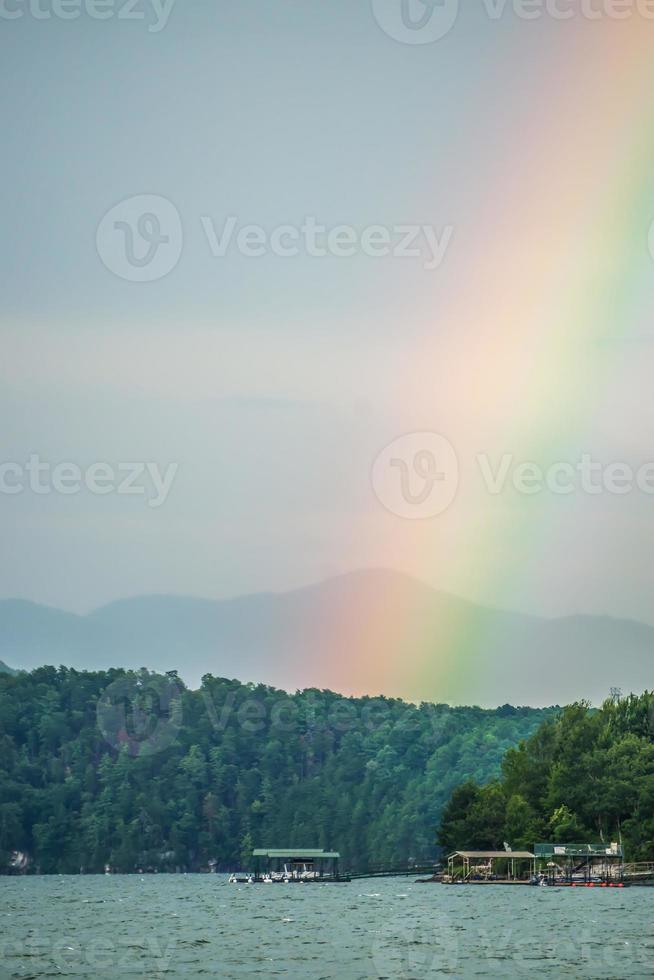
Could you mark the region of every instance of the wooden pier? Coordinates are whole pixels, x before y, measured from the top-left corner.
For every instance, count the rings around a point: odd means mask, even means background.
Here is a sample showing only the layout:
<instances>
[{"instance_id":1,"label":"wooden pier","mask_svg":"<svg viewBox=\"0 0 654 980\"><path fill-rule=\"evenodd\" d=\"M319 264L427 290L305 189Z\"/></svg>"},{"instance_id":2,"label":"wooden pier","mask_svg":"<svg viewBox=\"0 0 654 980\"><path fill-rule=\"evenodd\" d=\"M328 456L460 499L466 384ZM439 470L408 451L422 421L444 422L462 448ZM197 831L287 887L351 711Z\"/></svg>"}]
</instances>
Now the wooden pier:
<instances>
[{"instance_id":1,"label":"wooden pier","mask_svg":"<svg viewBox=\"0 0 654 980\"><path fill-rule=\"evenodd\" d=\"M565 844L553 843L536 843L533 851L513 851L507 843L504 851L457 851L449 855L447 872L442 879L444 884L468 884L475 885L494 884L511 885L518 884L557 887L623 887L637 883L654 883L654 862L637 865L625 865L622 846L614 842L608 845L604 843Z\"/></svg>"},{"instance_id":2,"label":"wooden pier","mask_svg":"<svg viewBox=\"0 0 654 980\"><path fill-rule=\"evenodd\" d=\"M240 883L282 883L286 884L339 883L379 878L429 876L418 880L422 883L481 885L531 885L557 887L626 887L634 885L654 886L654 861L625 864L622 846L614 844L536 844L533 851L513 851L507 844L505 850L474 850L456 851L447 858L447 870L439 863L415 863L399 865L370 867L363 870L345 871L340 866L340 853L321 849L257 849L253 851L254 871L231 877Z\"/></svg>"},{"instance_id":3,"label":"wooden pier","mask_svg":"<svg viewBox=\"0 0 654 980\"><path fill-rule=\"evenodd\" d=\"M529 851L513 851L508 849L503 851L493 850L468 850L456 851L448 856L447 874L442 878L445 884L530 884L536 871L535 854Z\"/></svg>"}]
</instances>

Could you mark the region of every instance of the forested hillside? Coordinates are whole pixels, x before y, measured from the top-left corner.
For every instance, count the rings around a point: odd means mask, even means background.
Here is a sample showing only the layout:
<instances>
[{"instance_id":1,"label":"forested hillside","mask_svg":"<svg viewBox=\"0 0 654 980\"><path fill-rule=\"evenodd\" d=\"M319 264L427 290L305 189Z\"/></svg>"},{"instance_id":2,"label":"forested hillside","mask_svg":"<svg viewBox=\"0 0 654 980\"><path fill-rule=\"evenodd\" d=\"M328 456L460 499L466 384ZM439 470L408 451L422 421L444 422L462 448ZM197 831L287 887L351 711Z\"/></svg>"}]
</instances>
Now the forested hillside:
<instances>
[{"instance_id":1,"label":"forested hillside","mask_svg":"<svg viewBox=\"0 0 654 980\"><path fill-rule=\"evenodd\" d=\"M573 704L545 723L526 742L508 751L502 766L502 777L482 787L478 781L467 781L455 790L444 811L439 840L448 851L463 848L501 848L504 840L515 848L530 847L536 841L574 842L623 841L628 860L654 860L654 694L647 692L640 696L614 697L597 710L584 703Z\"/></svg>"},{"instance_id":2,"label":"forested hillside","mask_svg":"<svg viewBox=\"0 0 654 980\"><path fill-rule=\"evenodd\" d=\"M257 686L206 676L199 691L187 690L177 676L115 670L91 673L45 666L30 673L0 674L0 867L54 873L101 872L106 864L117 871L204 869L214 860L221 869L235 868L254 846L327 846L340 849L349 867L434 858L441 808L456 786L469 780L482 783L498 775L504 753L533 732L555 710L505 707L494 710L411 703L381 698L346 699L328 691L306 690L292 695L261 685Z\"/></svg>"}]
</instances>

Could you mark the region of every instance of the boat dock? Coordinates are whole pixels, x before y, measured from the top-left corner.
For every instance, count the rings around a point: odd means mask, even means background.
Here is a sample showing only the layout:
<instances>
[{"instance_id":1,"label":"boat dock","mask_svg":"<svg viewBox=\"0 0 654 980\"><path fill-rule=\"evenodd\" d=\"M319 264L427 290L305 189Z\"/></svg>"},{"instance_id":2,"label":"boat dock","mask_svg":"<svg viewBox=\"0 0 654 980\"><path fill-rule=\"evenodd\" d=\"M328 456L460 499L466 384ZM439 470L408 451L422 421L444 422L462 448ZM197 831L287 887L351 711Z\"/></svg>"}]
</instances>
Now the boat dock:
<instances>
[{"instance_id":1,"label":"boat dock","mask_svg":"<svg viewBox=\"0 0 654 980\"><path fill-rule=\"evenodd\" d=\"M252 855L254 867L253 872L243 872L229 876L230 883L296 884L339 882L346 882L350 880L349 876L341 874L339 870L340 852L314 848L293 848L261 849L253 849Z\"/></svg>"},{"instance_id":2,"label":"boat dock","mask_svg":"<svg viewBox=\"0 0 654 980\"><path fill-rule=\"evenodd\" d=\"M473 885L494 884L514 885L518 884L557 887L624 887L633 883L654 882L654 864L625 865L622 845L614 842L609 845L602 843L536 843L533 851L513 851L507 843L504 850L456 851L449 855L447 873L442 876L443 884L469 884Z\"/></svg>"},{"instance_id":3,"label":"boat dock","mask_svg":"<svg viewBox=\"0 0 654 980\"><path fill-rule=\"evenodd\" d=\"M343 883L373 878L430 876L417 880L421 883L438 883L454 885L520 885L560 887L625 887L635 885L654 886L654 862L625 863L623 848L619 843L578 844L536 843L533 851L513 850L507 843L504 850L460 850L448 855L446 870L438 863L372 867L364 870L346 871L340 867L340 852L316 848L297 848L255 849L252 853L254 870L232 874L229 883L246 884L254 883L279 884Z\"/></svg>"}]
</instances>

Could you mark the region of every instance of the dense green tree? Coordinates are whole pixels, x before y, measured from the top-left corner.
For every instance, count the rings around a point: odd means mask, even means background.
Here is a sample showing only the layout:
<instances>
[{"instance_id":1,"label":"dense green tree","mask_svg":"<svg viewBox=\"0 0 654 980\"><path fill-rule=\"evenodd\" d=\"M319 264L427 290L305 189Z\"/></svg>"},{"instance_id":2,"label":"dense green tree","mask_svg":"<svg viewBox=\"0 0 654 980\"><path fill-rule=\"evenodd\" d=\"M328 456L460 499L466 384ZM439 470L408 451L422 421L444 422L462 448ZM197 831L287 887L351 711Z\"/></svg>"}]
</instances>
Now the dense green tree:
<instances>
[{"instance_id":1,"label":"dense green tree","mask_svg":"<svg viewBox=\"0 0 654 980\"><path fill-rule=\"evenodd\" d=\"M542 839L560 843L622 841L631 860L651 860L654 853L654 694L647 692L640 696L611 697L598 711L585 702L573 704L543 723L533 735L508 751L502 764L502 778L480 786L480 781L467 782L455 790L443 811L439 837L441 844L451 850L467 847L492 847L492 841L505 840L518 849Z\"/></svg>"},{"instance_id":2,"label":"dense green tree","mask_svg":"<svg viewBox=\"0 0 654 980\"><path fill-rule=\"evenodd\" d=\"M503 756L557 711L504 706L496 711L431 704L414 705L388 698L344 698L332 692L312 689L289 694L270 687L205 676L198 691L187 690L174 672L162 676L142 671L83 672L46 666L30 673L0 674L0 869L10 869L18 851L28 856L30 871L99 873L107 865L119 871L202 869L214 862L221 870L247 863L253 846L333 847L342 852L345 864L351 868L400 862L434 860L438 853L435 832L443 807L456 785L470 779L481 785L500 776ZM477 839L498 840L498 806L496 802L475 812ZM536 806L528 794L524 806L514 805L516 825L524 829L531 817L525 806ZM607 800L607 821L616 807Z\"/></svg>"}]
</instances>

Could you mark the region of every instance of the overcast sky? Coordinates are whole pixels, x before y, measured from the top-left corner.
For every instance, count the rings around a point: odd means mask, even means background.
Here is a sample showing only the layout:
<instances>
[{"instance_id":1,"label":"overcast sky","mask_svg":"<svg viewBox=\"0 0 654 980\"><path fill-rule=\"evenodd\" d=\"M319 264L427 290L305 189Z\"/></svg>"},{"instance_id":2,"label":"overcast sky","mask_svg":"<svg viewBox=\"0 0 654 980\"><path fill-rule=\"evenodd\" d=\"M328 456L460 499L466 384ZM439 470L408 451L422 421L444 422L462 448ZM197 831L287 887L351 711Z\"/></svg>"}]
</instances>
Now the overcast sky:
<instances>
[{"instance_id":1,"label":"overcast sky","mask_svg":"<svg viewBox=\"0 0 654 980\"><path fill-rule=\"evenodd\" d=\"M109 3L104 20L82 6L78 18L64 21L53 4L7 0L2 10L21 14L0 24L3 231L0 248L4 486L21 491L0 493L0 595L24 597L81 612L121 596L158 592L224 596L257 590L283 590L351 569L384 565L489 604L548 614L593 611L653 620L653 496L640 490L596 493L578 485L570 493L527 492L513 466L576 464L585 453L604 464L623 462L635 472L652 458L651 307L654 269L647 245L654 167L636 147L652 120L634 96L638 63L635 23L488 18L481 1L463 9L444 37L418 41L418 31L401 25L399 0L178 0L169 11L141 0L128 20L123 0ZM403 459L414 482L405 508L394 503L393 488L374 484L373 463L385 446L412 431L443 434L453 447L459 469L457 487L450 472L438 481L454 497L444 511L414 520L429 438ZM51 485L52 468L63 462L78 468L83 486L70 493ZM506 486L492 493L484 481L484 457L495 476L508 453ZM311 238L311 226L347 226L340 239ZM40 472L39 493L25 470L30 455L51 468ZM144 494L117 492L131 465ZM652 176L620 165L619 147ZM389 480L403 470L393 450L387 458ZM630 200L634 220L620 224L621 199ZM621 284L638 293L634 302L619 298ZM601 226L579 223L597 207ZM596 332L591 296L603 313ZM454 16L452 0L433 17ZM164 492L150 476L171 480Z\"/></svg>"}]
</instances>

